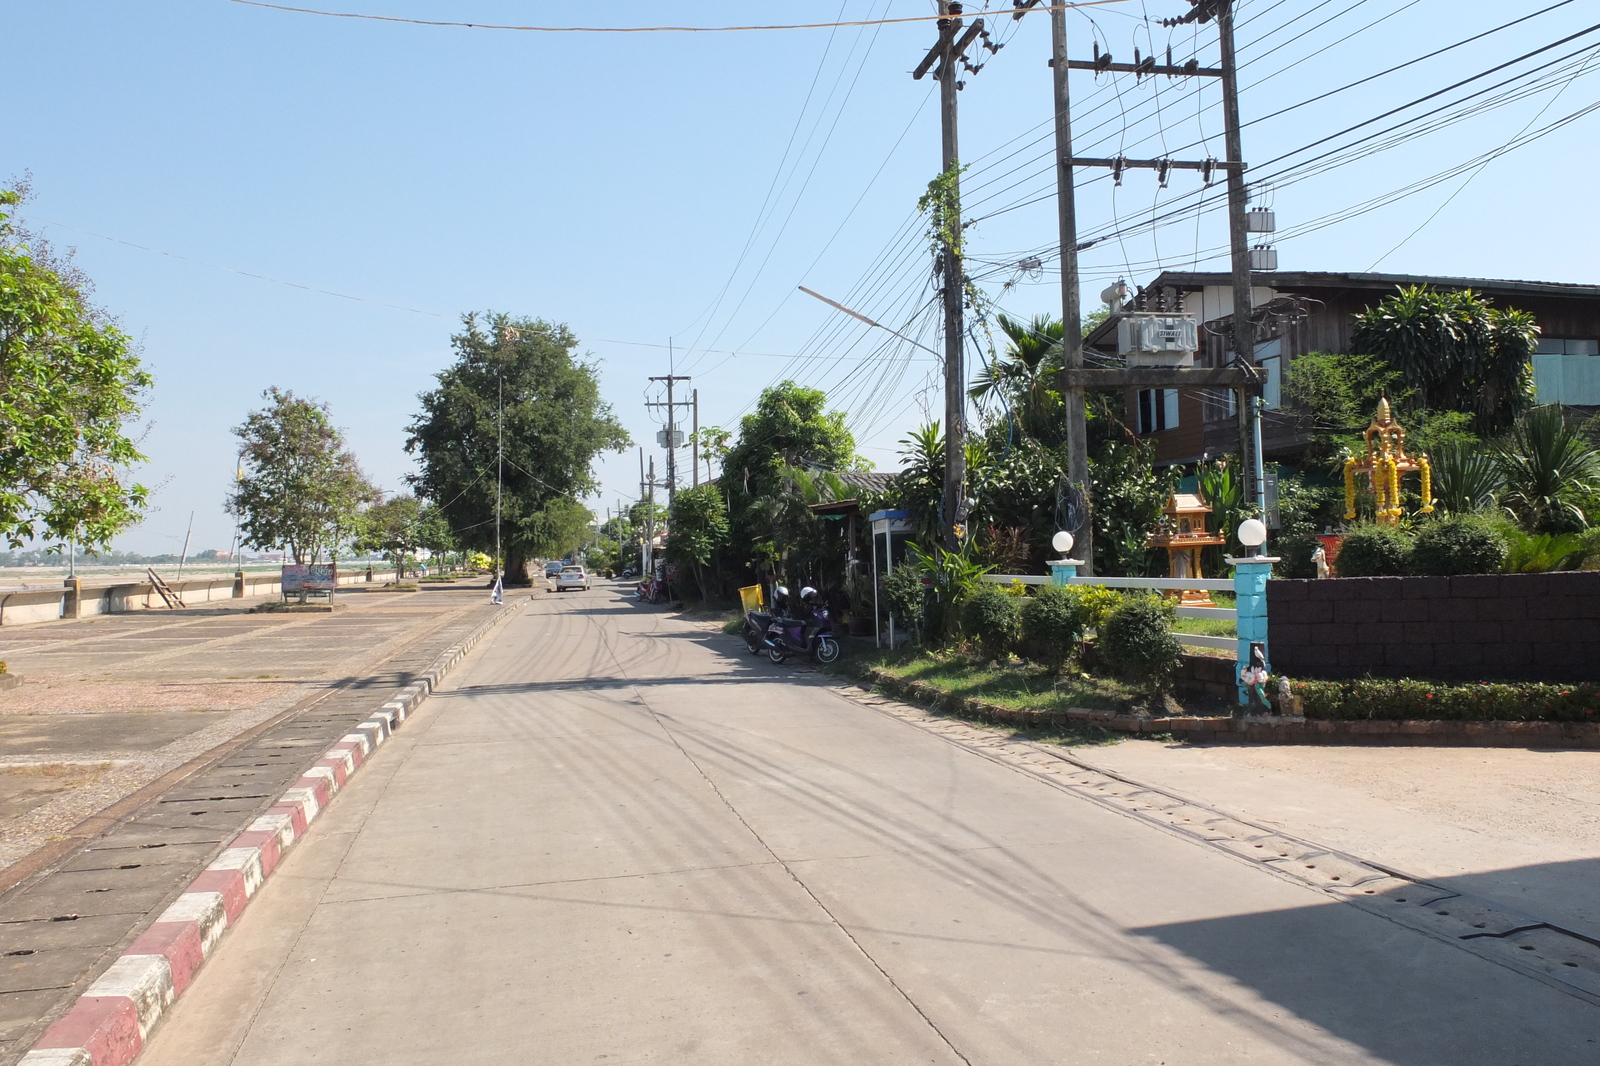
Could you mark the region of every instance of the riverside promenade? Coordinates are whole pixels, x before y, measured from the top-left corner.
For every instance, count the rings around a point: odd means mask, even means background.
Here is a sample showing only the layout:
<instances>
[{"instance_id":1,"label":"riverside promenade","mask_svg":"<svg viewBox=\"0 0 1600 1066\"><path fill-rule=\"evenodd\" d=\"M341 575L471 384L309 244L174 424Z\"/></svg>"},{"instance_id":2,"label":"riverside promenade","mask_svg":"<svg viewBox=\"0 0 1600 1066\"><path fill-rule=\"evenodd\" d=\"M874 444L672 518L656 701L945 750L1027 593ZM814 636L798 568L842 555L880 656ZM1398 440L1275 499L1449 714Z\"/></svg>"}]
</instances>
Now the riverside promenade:
<instances>
[{"instance_id":1,"label":"riverside promenade","mask_svg":"<svg viewBox=\"0 0 1600 1066\"><path fill-rule=\"evenodd\" d=\"M0 633L0 660L23 682L0 691L0 1064L12 1064L169 900L340 736L425 670L442 651L504 615L476 580L399 593L362 588L340 591L333 613L253 613L260 600L20 627Z\"/></svg>"}]
</instances>

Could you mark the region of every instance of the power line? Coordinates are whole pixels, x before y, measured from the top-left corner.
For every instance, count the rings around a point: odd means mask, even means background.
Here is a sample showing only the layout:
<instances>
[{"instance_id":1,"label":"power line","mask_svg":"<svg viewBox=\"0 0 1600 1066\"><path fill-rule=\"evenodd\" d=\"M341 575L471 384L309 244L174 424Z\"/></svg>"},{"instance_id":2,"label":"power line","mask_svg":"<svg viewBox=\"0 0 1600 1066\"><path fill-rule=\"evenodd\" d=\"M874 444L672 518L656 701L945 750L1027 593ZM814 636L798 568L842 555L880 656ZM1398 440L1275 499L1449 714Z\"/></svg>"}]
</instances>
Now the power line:
<instances>
[{"instance_id":1,"label":"power line","mask_svg":"<svg viewBox=\"0 0 1600 1066\"><path fill-rule=\"evenodd\" d=\"M321 288L306 284L273 277L205 261L140 244L75 226L55 222L35 216L23 221L69 230L158 255L254 279L356 302L369 303L397 310L434 317L446 317L441 313L394 304Z\"/></svg>"},{"instance_id":2,"label":"power line","mask_svg":"<svg viewBox=\"0 0 1600 1066\"><path fill-rule=\"evenodd\" d=\"M826 29L932 22L944 17L937 15L794 24L716 26L717 27L668 25L621 27L521 25L478 23L459 21L431 20L377 14L323 10L269 3L264 0L225 0L231 3L283 12L354 20L373 21L429 27L521 32L615 34L668 32L675 33L731 32ZM1050 7L1034 8L1038 11L1102 6L1131 2L1131 0L1077 0Z\"/></svg>"}]
</instances>

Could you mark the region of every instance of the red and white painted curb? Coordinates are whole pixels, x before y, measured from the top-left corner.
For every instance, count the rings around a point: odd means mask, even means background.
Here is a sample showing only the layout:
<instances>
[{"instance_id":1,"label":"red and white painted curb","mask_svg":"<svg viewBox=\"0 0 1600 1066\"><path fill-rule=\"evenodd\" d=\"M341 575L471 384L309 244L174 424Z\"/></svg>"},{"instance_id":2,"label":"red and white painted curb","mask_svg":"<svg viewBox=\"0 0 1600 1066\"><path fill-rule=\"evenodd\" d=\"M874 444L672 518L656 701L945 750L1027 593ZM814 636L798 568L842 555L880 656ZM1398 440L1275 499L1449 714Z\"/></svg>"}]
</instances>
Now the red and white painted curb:
<instances>
[{"instance_id":1,"label":"red and white painted curb","mask_svg":"<svg viewBox=\"0 0 1600 1066\"><path fill-rule=\"evenodd\" d=\"M490 620L439 656L428 670L327 751L277 802L238 836L78 999L21 1060L20 1066L123 1066L133 1061L164 1011L191 985L198 970L296 840L301 838L339 790L492 627L511 615L507 611Z\"/></svg>"}]
</instances>

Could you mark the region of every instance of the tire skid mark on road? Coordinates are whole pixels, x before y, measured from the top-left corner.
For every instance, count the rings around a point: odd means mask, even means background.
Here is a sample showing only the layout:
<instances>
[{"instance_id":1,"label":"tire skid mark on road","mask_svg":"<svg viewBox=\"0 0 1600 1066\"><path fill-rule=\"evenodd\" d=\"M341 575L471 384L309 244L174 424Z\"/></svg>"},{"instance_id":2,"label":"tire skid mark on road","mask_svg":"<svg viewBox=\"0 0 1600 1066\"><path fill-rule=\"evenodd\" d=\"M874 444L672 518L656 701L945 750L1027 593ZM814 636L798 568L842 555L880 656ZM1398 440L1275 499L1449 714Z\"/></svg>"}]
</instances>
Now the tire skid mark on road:
<instances>
[{"instance_id":1,"label":"tire skid mark on road","mask_svg":"<svg viewBox=\"0 0 1600 1066\"><path fill-rule=\"evenodd\" d=\"M1207 847L1405 927L1442 941L1600 1006L1600 935L1560 925L1490 900L1474 897L1410 874L1243 819L1170 790L1145 784L1093 764L1076 755L1020 740L861 689L828 686L843 699L912 726L1057 789Z\"/></svg>"},{"instance_id":2,"label":"tire skid mark on road","mask_svg":"<svg viewBox=\"0 0 1600 1066\"><path fill-rule=\"evenodd\" d=\"M723 806L758 845L825 917L830 926L843 936L880 977L922 1020L930 1032L962 1062L971 1066L971 1059L961 1051L926 1011L898 982L804 881L789 862L780 855L727 797L700 763L685 747L666 719L657 712L643 691L636 684L632 689L636 701ZM651 611L651 626L645 632L611 633L592 615L567 615L573 619L582 618L593 637L595 645L611 658L619 675L630 678L636 676L629 667L648 670L666 658L667 652L658 646L642 657L625 659L615 639L622 636L637 638L663 635L663 613ZM591 663L600 656L590 655Z\"/></svg>"}]
</instances>

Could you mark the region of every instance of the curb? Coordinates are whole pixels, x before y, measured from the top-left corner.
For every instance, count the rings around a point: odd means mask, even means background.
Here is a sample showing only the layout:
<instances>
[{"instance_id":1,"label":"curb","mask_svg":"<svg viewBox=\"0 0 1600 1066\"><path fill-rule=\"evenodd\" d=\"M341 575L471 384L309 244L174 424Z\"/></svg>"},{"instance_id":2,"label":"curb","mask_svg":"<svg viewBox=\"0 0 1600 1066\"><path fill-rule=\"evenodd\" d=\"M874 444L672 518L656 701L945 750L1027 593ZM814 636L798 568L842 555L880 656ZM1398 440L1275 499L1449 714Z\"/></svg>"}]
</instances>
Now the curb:
<instances>
[{"instance_id":1,"label":"curb","mask_svg":"<svg viewBox=\"0 0 1600 1066\"><path fill-rule=\"evenodd\" d=\"M1330 720L1272 716L1144 718L1107 711L1078 708L1044 711L1014 709L945 692L925 682L904 680L873 666L859 676L858 683L868 688L877 687L897 697L982 722L1022 727L1088 725L1126 733L1165 734L1193 743L1404 745L1502 747L1551 747L1567 749L1600 749L1600 723L1578 722L1432 720Z\"/></svg>"},{"instance_id":2,"label":"curb","mask_svg":"<svg viewBox=\"0 0 1600 1066\"><path fill-rule=\"evenodd\" d=\"M34 1044L18 1066L125 1066L136 1058L163 1013L193 982L197 972L283 858L347 782L487 633L516 613L515 609L497 614L438 656L427 670L332 747L277 802L236 837L225 849Z\"/></svg>"}]
</instances>

